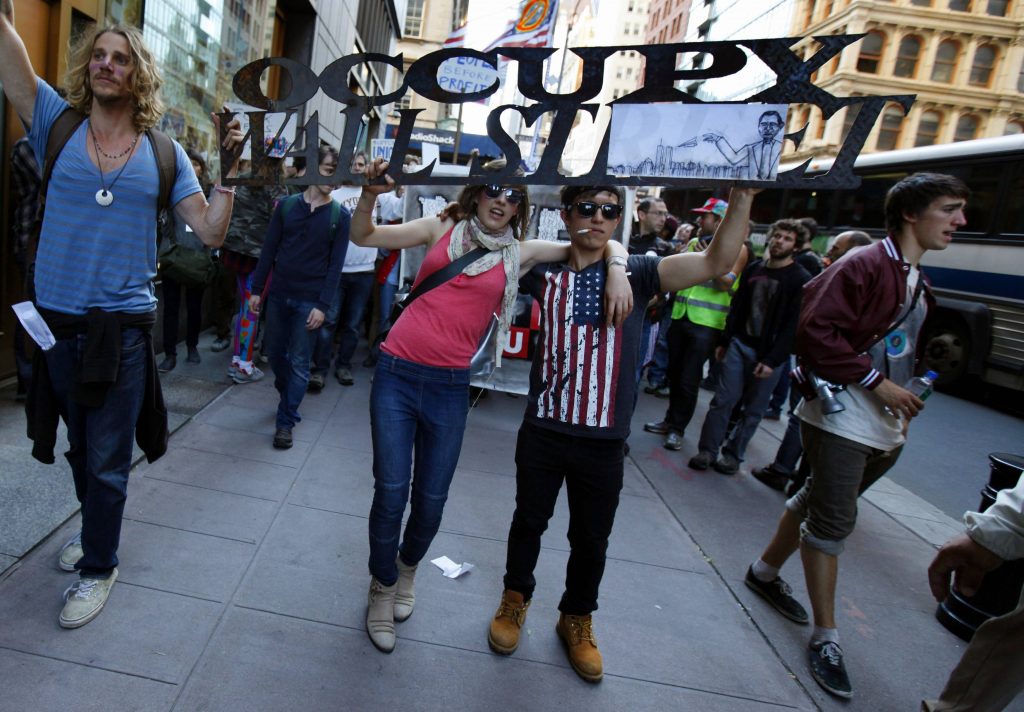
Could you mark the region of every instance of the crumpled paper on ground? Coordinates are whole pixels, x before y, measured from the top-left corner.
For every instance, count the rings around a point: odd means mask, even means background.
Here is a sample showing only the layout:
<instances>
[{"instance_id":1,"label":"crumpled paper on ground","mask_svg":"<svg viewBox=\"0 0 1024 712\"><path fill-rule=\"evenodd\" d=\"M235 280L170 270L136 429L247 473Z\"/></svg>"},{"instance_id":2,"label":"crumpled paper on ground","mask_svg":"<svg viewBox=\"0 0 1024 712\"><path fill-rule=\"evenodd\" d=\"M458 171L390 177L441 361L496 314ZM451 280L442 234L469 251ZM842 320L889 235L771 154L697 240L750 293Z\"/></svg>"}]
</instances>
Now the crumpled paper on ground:
<instances>
[{"instance_id":1,"label":"crumpled paper on ground","mask_svg":"<svg viewBox=\"0 0 1024 712\"><path fill-rule=\"evenodd\" d=\"M431 563L440 568L444 576L450 578L455 579L462 575L471 571L475 568L473 564L466 562L458 564L446 556L441 556L431 561Z\"/></svg>"}]
</instances>

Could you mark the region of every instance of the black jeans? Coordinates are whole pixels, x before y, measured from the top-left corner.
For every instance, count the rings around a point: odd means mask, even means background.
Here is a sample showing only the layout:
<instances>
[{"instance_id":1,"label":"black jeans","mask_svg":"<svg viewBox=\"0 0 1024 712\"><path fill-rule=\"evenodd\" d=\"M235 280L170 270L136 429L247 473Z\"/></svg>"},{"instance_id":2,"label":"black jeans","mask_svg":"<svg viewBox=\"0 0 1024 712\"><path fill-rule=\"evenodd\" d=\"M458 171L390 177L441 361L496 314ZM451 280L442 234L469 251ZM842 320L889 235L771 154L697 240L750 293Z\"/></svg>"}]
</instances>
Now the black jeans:
<instances>
[{"instance_id":1,"label":"black jeans","mask_svg":"<svg viewBox=\"0 0 1024 712\"><path fill-rule=\"evenodd\" d=\"M664 420L672 430L682 434L692 418L697 404L704 363L713 353L722 332L711 327L695 324L685 316L672 322L668 335L669 361L667 374L670 391L669 403Z\"/></svg>"},{"instance_id":2,"label":"black jeans","mask_svg":"<svg viewBox=\"0 0 1024 712\"><path fill-rule=\"evenodd\" d=\"M186 347L195 348L198 344L199 335L201 326L201 307L205 286L188 288L169 278L163 276L162 280L163 316L163 351L168 356L176 355L176 348L178 340L181 293L184 288L186 305Z\"/></svg>"},{"instance_id":3,"label":"black jeans","mask_svg":"<svg viewBox=\"0 0 1024 712\"><path fill-rule=\"evenodd\" d=\"M541 539L553 511L564 478L566 484L570 516L568 535L570 554L567 566L565 590L558 608L562 613L573 615L587 615L597 609L598 590L604 573L606 551L623 482L623 439L596 439L558 433L525 421L519 432L516 455L517 471L516 508L509 534L504 587L522 593L526 600L531 599L536 583L533 574L540 551Z\"/></svg>"}]
</instances>

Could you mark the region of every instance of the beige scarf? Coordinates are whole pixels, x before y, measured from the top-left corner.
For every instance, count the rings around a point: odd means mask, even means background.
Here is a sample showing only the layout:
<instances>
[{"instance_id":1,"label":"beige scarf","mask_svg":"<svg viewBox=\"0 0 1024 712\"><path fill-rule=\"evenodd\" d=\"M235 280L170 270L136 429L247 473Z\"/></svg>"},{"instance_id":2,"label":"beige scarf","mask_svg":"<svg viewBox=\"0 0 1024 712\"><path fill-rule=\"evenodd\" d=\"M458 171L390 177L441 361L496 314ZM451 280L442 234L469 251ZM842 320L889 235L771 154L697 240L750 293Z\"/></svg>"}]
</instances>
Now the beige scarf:
<instances>
[{"instance_id":1,"label":"beige scarf","mask_svg":"<svg viewBox=\"0 0 1024 712\"><path fill-rule=\"evenodd\" d=\"M472 216L457 223L453 229L448 250L448 256L451 262L458 259L464 254L480 246L489 249L489 253L471 263L463 269L463 274L473 276L483 273L497 265L500 260L503 264L505 275L505 286L499 318L499 329L496 342L495 365L500 368L502 355L510 327L518 291L519 269L520 262L519 245L510 226L506 226L502 231L494 232L487 231L476 216Z\"/></svg>"}]
</instances>

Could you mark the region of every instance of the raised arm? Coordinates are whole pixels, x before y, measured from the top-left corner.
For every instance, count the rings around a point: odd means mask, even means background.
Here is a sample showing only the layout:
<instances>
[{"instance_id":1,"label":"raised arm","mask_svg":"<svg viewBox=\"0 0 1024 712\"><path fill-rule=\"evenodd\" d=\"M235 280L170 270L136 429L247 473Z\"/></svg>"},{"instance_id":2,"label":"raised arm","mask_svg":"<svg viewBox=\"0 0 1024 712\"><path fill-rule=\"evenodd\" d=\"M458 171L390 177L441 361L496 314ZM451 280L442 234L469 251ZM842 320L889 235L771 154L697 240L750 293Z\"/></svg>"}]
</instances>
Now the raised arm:
<instances>
[{"instance_id":1,"label":"raised arm","mask_svg":"<svg viewBox=\"0 0 1024 712\"><path fill-rule=\"evenodd\" d=\"M37 88L35 71L32 66L25 45L14 27L14 17L13 0L0 0L0 82L8 99L27 128L31 127Z\"/></svg>"},{"instance_id":2,"label":"raised arm","mask_svg":"<svg viewBox=\"0 0 1024 712\"><path fill-rule=\"evenodd\" d=\"M359 246L392 249L400 249L422 245L432 246L436 242L454 225L454 221L448 218L426 217L395 225L376 226L372 218L377 197L381 194L393 190L395 186L394 180L385 174L386 184L369 184L363 187L359 200L353 212L349 238L352 242ZM367 169L367 178L371 181L387 171L388 163L378 158Z\"/></svg>"},{"instance_id":3,"label":"raised arm","mask_svg":"<svg viewBox=\"0 0 1024 712\"><path fill-rule=\"evenodd\" d=\"M665 258L660 263L658 269L663 291L674 292L725 274L736 261L746 236L753 196L760 190L749 188L743 188L730 191L729 207L708 249L702 252L673 255Z\"/></svg>"},{"instance_id":4,"label":"raised arm","mask_svg":"<svg viewBox=\"0 0 1024 712\"><path fill-rule=\"evenodd\" d=\"M218 184L210 198L209 202L201 192L193 194L181 200L175 207L175 216L190 226L194 232L205 245L216 248L223 244L230 221L234 199L234 188L224 188ZM239 119L234 119L228 125L228 131L223 143L226 148L232 149L243 140ZM219 117L215 114L211 114L215 129L216 135L220 135ZM225 173L225 177L233 177L237 171L237 161Z\"/></svg>"}]
</instances>

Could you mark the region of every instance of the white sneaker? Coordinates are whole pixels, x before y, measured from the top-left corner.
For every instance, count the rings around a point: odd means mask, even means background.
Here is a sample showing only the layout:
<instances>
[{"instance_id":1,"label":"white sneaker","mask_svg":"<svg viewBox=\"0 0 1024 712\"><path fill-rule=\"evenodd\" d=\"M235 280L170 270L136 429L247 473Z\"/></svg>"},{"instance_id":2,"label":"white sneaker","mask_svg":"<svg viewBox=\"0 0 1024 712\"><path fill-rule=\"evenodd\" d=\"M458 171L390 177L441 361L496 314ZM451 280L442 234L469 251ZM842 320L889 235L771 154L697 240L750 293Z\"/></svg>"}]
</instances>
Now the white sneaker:
<instances>
[{"instance_id":1,"label":"white sneaker","mask_svg":"<svg viewBox=\"0 0 1024 712\"><path fill-rule=\"evenodd\" d=\"M85 625L95 618L102 610L106 602L112 587L118 576L118 571L116 567L108 579L100 579L85 577L81 578L66 589L64 593L65 604L60 614L59 621L60 626L64 628L77 628Z\"/></svg>"},{"instance_id":2,"label":"white sneaker","mask_svg":"<svg viewBox=\"0 0 1024 712\"><path fill-rule=\"evenodd\" d=\"M83 556L84 552L81 543L81 530L61 548L58 562L59 568L65 571L72 572L76 571L76 565Z\"/></svg>"},{"instance_id":3,"label":"white sneaker","mask_svg":"<svg viewBox=\"0 0 1024 712\"><path fill-rule=\"evenodd\" d=\"M237 384L241 384L255 382L261 380L264 376L264 372L256 366L254 365L247 371L240 367L235 370L231 375L231 379Z\"/></svg>"}]
</instances>

